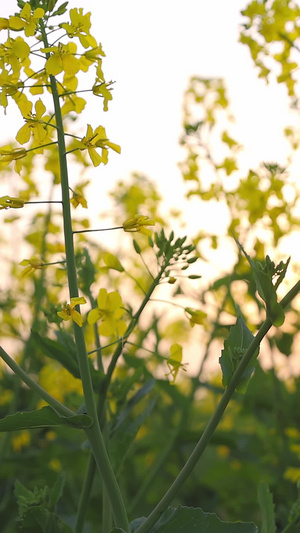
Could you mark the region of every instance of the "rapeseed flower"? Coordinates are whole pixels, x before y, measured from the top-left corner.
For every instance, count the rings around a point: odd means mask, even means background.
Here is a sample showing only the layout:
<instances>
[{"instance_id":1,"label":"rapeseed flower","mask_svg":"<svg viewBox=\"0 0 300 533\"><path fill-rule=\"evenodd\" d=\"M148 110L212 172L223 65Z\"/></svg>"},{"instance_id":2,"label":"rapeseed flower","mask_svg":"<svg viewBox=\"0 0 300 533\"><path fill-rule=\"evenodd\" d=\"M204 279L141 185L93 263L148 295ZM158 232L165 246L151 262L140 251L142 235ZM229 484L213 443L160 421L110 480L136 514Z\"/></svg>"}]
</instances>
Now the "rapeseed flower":
<instances>
[{"instance_id":1,"label":"rapeseed flower","mask_svg":"<svg viewBox=\"0 0 300 533\"><path fill-rule=\"evenodd\" d=\"M182 347L180 344L176 343L170 346L170 355L167 361L167 364L170 370L169 374L164 374L167 376L171 375L172 377L172 381L171 379L170 384L174 384L178 373L180 368L185 371L186 371L186 367L185 369L186 364L181 364L182 358Z\"/></svg>"},{"instance_id":2,"label":"rapeseed flower","mask_svg":"<svg viewBox=\"0 0 300 533\"><path fill-rule=\"evenodd\" d=\"M20 277L22 279L26 276L33 271L43 268L44 264L41 260L35 256L34 256L29 259L25 259L23 260L19 263L21 266L25 266L24 270L22 272Z\"/></svg>"},{"instance_id":3,"label":"rapeseed flower","mask_svg":"<svg viewBox=\"0 0 300 533\"><path fill-rule=\"evenodd\" d=\"M207 313L203 312L205 311L195 309L188 307L186 309L185 307L185 312L190 316L188 317L190 322L191 327L194 327L195 324L203 325L207 316Z\"/></svg>"},{"instance_id":4,"label":"rapeseed flower","mask_svg":"<svg viewBox=\"0 0 300 533\"><path fill-rule=\"evenodd\" d=\"M97 301L98 307L90 311L88 315L88 323L91 325L95 324L100 319L99 333L105 336L118 335L123 335L126 330L126 323L121 318L125 312L120 294L116 291L108 293L106 289L100 289Z\"/></svg>"},{"instance_id":5,"label":"rapeseed flower","mask_svg":"<svg viewBox=\"0 0 300 533\"><path fill-rule=\"evenodd\" d=\"M24 207L24 200L19 198L7 196L0 197L0 211L1 209L16 208L20 208Z\"/></svg>"},{"instance_id":6,"label":"rapeseed flower","mask_svg":"<svg viewBox=\"0 0 300 533\"><path fill-rule=\"evenodd\" d=\"M66 321L71 320L72 320L80 327L82 327L83 323L83 319L82 315L74 308L78 305L87 303L84 297L74 297L70 299L70 304L66 303L62 308L62 310L57 312L57 315Z\"/></svg>"},{"instance_id":7,"label":"rapeseed flower","mask_svg":"<svg viewBox=\"0 0 300 533\"><path fill-rule=\"evenodd\" d=\"M155 225L155 221L147 216L137 214L132 217L126 220L123 224L123 228L125 232L139 232L149 236L153 235L150 229L146 228L146 226L151 226Z\"/></svg>"}]
</instances>

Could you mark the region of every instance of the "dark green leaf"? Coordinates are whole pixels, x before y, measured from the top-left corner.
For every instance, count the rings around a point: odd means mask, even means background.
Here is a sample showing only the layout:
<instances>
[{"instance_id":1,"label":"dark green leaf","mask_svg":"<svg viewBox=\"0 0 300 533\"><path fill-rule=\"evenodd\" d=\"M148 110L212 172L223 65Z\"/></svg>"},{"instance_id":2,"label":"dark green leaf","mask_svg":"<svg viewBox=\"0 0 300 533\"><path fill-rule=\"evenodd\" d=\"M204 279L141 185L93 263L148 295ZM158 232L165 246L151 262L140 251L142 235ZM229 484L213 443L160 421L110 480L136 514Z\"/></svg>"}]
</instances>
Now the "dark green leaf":
<instances>
[{"instance_id":1,"label":"dark green leaf","mask_svg":"<svg viewBox=\"0 0 300 533\"><path fill-rule=\"evenodd\" d=\"M203 512L201 508L191 508L179 506L176 508L168 508L154 527L150 531L150 533L223 533L258 533L258 527L252 522L224 522L219 519L216 514Z\"/></svg>"},{"instance_id":2,"label":"dark green leaf","mask_svg":"<svg viewBox=\"0 0 300 533\"><path fill-rule=\"evenodd\" d=\"M269 490L267 483L261 480L258 487L258 502L261 510L262 518L262 523L260 533L276 533L276 527L275 520L273 499L272 495Z\"/></svg>"},{"instance_id":3,"label":"dark green leaf","mask_svg":"<svg viewBox=\"0 0 300 533\"><path fill-rule=\"evenodd\" d=\"M61 426L67 426L80 429L88 429L92 424L92 418L87 415L76 415L68 417L63 417L58 415L51 407L47 406L34 411L22 412L18 412L12 415L9 415L4 418L0 419L0 432L13 431L23 429L31 429L44 427Z\"/></svg>"},{"instance_id":4,"label":"dark green leaf","mask_svg":"<svg viewBox=\"0 0 300 533\"><path fill-rule=\"evenodd\" d=\"M222 369L223 381L223 386L227 387L238 365L254 338L251 332L248 328L241 314L239 312L236 324L231 327L229 335L224 344L224 349L222 350L222 354L219 360ZM251 361L245 370L237 387L237 391L244 393L246 389L251 376L254 371L256 360L259 350L257 350L253 356Z\"/></svg>"},{"instance_id":5,"label":"dark green leaf","mask_svg":"<svg viewBox=\"0 0 300 533\"><path fill-rule=\"evenodd\" d=\"M50 491L50 496L49 501L51 509L55 509L55 507L62 495L65 482L65 478L64 474L59 474L51 490Z\"/></svg>"}]
</instances>

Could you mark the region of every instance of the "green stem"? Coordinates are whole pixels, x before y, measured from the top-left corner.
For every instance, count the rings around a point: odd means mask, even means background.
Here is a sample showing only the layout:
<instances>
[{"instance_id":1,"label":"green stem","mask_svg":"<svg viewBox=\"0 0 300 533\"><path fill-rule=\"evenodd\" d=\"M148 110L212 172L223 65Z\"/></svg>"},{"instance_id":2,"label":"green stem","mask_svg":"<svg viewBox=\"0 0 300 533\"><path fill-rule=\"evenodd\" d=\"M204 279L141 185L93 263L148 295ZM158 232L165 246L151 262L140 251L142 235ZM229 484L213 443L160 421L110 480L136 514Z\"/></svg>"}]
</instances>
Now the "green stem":
<instances>
[{"instance_id":1,"label":"green stem","mask_svg":"<svg viewBox=\"0 0 300 533\"><path fill-rule=\"evenodd\" d=\"M136 533L148 533L150 529L157 521L177 494L182 486L193 470L210 441L238 384L246 368L260 344L262 340L272 326L272 323L268 317L263 323L247 350L235 371L227 388L224 392L217 407L197 444L188 460L171 486L157 505L144 522L136 531ZM280 303L285 309L300 291L300 280L296 285L290 290Z\"/></svg>"},{"instance_id":2,"label":"green stem","mask_svg":"<svg viewBox=\"0 0 300 533\"><path fill-rule=\"evenodd\" d=\"M93 421L92 427L86 430L86 433L100 474L110 499L115 525L129 532L129 525L126 511L122 496L106 450L103 437L100 428L97 412L84 336L83 329L74 323L74 333L78 359L87 413L92 417ZM68 173L66 154L65 138L63 122L56 81L54 77L50 74L50 83L54 106L56 120L61 180L63 221L68 279L70 298L78 296L78 289L71 216ZM42 36L45 47L49 47L44 22L41 20L40 24ZM45 55L49 58L49 53Z\"/></svg>"},{"instance_id":3,"label":"green stem","mask_svg":"<svg viewBox=\"0 0 300 533\"><path fill-rule=\"evenodd\" d=\"M94 457L92 453L90 453L88 460L85 476L82 488L79 502L75 528L75 533L82 533L82 532L84 526L85 518L89 500L94 478L95 466L95 462Z\"/></svg>"}]
</instances>

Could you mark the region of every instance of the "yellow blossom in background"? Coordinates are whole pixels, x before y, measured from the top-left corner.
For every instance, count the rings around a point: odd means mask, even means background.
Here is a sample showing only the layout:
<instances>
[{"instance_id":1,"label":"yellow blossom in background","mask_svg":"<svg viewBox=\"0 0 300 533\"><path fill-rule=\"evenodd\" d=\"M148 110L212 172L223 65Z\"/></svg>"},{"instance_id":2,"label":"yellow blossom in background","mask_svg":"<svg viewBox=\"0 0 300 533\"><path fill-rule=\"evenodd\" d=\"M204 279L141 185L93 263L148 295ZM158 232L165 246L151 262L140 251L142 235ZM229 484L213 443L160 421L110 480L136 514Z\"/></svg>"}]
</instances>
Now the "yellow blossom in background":
<instances>
[{"instance_id":1,"label":"yellow blossom in background","mask_svg":"<svg viewBox=\"0 0 300 533\"><path fill-rule=\"evenodd\" d=\"M24 200L19 198L7 196L0 197L0 210L3 209L14 208L16 209L25 207L24 206Z\"/></svg>"},{"instance_id":2,"label":"yellow blossom in background","mask_svg":"<svg viewBox=\"0 0 300 533\"><path fill-rule=\"evenodd\" d=\"M69 394L76 393L82 396L83 394L82 384L81 380L76 378L67 370L56 362L51 361L47 364L44 364L39 373L39 384L46 390L50 392L53 397L61 403L65 403L65 397ZM41 400L38 404L38 408L47 405L45 401ZM47 440L51 441L51 433L48 431L46 435ZM55 439L55 436L52 431L52 435Z\"/></svg>"},{"instance_id":3,"label":"yellow blossom in background","mask_svg":"<svg viewBox=\"0 0 300 533\"><path fill-rule=\"evenodd\" d=\"M40 259L35 256L34 256L29 259L25 259L18 263L22 266L26 266L25 267L20 276L21 278L22 279L30 273L35 270L42 269L44 265L44 264Z\"/></svg>"},{"instance_id":4,"label":"yellow blossom in background","mask_svg":"<svg viewBox=\"0 0 300 533\"><path fill-rule=\"evenodd\" d=\"M12 437L11 441L12 447L15 452L19 452L25 447L29 446L31 439L30 432L27 430L21 430L23 431L19 431L16 435Z\"/></svg>"},{"instance_id":5,"label":"yellow blossom in background","mask_svg":"<svg viewBox=\"0 0 300 533\"><path fill-rule=\"evenodd\" d=\"M300 468L296 467L289 467L285 470L284 474L284 478L289 480L293 482L293 483L297 483L298 480L300 480Z\"/></svg>"},{"instance_id":6,"label":"yellow blossom in background","mask_svg":"<svg viewBox=\"0 0 300 533\"><path fill-rule=\"evenodd\" d=\"M123 335L126 330L126 325L125 321L121 320L125 310L124 311L122 300L120 294L116 291L108 293L106 289L100 289L97 301L98 307L90 311L88 315L88 323L91 325L95 324L99 319L101 322L99 329L100 334L105 336L118 335Z\"/></svg>"},{"instance_id":7,"label":"yellow blossom in background","mask_svg":"<svg viewBox=\"0 0 300 533\"><path fill-rule=\"evenodd\" d=\"M21 12L19 17L12 16L8 19L0 18L0 29L4 29L9 28L10 30L17 31L24 29L26 37L34 36L39 19L44 16L44 10L39 7L31 13L31 7L29 3L26 3L23 8Z\"/></svg>"},{"instance_id":8,"label":"yellow blossom in background","mask_svg":"<svg viewBox=\"0 0 300 533\"><path fill-rule=\"evenodd\" d=\"M155 221L147 216L139 215L138 214L126 220L123 224L123 228L125 232L139 232L144 234L148 236L152 236L152 231L145 226L153 226L155 225Z\"/></svg>"},{"instance_id":9,"label":"yellow blossom in background","mask_svg":"<svg viewBox=\"0 0 300 533\"><path fill-rule=\"evenodd\" d=\"M61 472L62 470L62 466L60 461L56 458L53 458L49 463L49 467L56 472Z\"/></svg>"},{"instance_id":10,"label":"yellow blossom in background","mask_svg":"<svg viewBox=\"0 0 300 533\"><path fill-rule=\"evenodd\" d=\"M110 253L105 253L104 257L103 257L105 265L109 268L112 269L116 270L120 272L124 272L124 269L120 262L116 256Z\"/></svg>"},{"instance_id":11,"label":"yellow blossom in background","mask_svg":"<svg viewBox=\"0 0 300 533\"><path fill-rule=\"evenodd\" d=\"M90 19L91 13L89 12L83 15L83 8L74 8L70 10L70 14L71 24L65 23L60 24L61 27L66 30L69 37L78 37L82 46L85 48L91 47L94 48L97 46L97 42L93 36L89 33L91 25Z\"/></svg>"},{"instance_id":12,"label":"yellow blossom in background","mask_svg":"<svg viewBox=\"0 0 300 533\"><path fill-rule=\"evenodd\" d=\"M181 364L182 358L182 347L180 344L176 343L170 346L170 355L167 361L167 364L170 370L170 372L164 375L168 376L171 375L172 377L172 381L171 379L170 384L174 384L178 373L180 368L185 371L186 371L186 367L185 369L186 364Z\"/></svg>"},{"instance_id":13,"label":"yellow blossom in background","mask_svg":"<svg viewBox=\"0 0 300 533\"><path fill-rule=\"evenodd\" d=\"M195 309L188 307L186 309L185 307L185 312L190 316L188 317L190 322L191 327L194 327L195 324L203 325L208 314L204 312L205 311Z\"/></svg>"},{"instance_id":14,"label":"yellow blossom in background","mask_svg":"<svg viewBox=\"0 0 300 533\"><path fill-rule=\"evenodd\" d=\"M87 201L84 196L83 193L83 187L87 185L88 183L89 182L85 182L82 186L77 186L74 191L71 189L73 194L72 199L71 197L70 201L74 208L76 208L80 205L82 205L83 208L87 208L88 206Z\"/></svg>"},{"instance_id":15,"label":"yellow blossom in background","mask_svg":"<svg viewBox=\"0 0 300 533\"><path fill-rule=\"evenodd\" d=\"M45 123L49 117L44 117L43 121L42 118L46 110L47 109L40 98L35 105L35 113L32 113L32 103L30 103L30 112L25 116L23 115L25 120L25 124L21 127L16 136L16 140L21 144L27 143L30 139L31 135L33 135L34 139L37 144L42 144L45 140L48 134L47 127Z\"/></svg>"},{"instance_id":16,"label":"yellow blossom in background","mask_svg":"<svg viewBox=\"0 0 300 533\"><path fill-rule=\"evenodd\" d=\"M99 165L100 163L107 164L108 160L108 148L112 149L118 153L121 153L121 149L119 145L113 143L108 140L104 127L99 126L93 131L92 127L88 123L86 135L80 140L75 140L74 144L75 148L71 151L78 150L88 150L89 155L92 162L95 167ZM101 148L102 150L101 156L97 151L97 148Z\"/></svg>"},{"instance_id":17,"label":"yellow blossom in background","mask_svg":"<svg viewBox=\"0 0 300 533\"><path fill-rule=\"evenodd\" d=\"M71 299L70 304L66 304L62 307L62 311L58 311L57 313L64 321L72 320L80 327L82 327L83 323L83 318L81 315L75 308L78 305L87 303L84 297L74 297L72 298Z\"/></svg>"}]
</instances>

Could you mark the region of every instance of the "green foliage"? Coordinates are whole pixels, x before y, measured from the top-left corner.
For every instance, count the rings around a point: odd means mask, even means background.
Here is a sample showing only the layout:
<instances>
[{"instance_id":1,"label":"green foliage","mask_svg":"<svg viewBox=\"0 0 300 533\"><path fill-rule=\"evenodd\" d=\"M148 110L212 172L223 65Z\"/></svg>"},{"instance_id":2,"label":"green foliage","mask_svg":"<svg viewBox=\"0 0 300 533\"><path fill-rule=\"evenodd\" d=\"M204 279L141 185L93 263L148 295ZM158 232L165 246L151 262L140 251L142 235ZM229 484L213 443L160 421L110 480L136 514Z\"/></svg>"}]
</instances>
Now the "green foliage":
<instances>
[{"instance_id":1,"label":"green foliage","mask_svg":"<svg viewBox=\"0 0 300 533\"><path fill-rule=\"evenodd\" d=\"M200 531L206 533L258 533L258 528L252 523L231 523L221 521L215 514L203 512L200 508L189 508L180 506L176 508L168 508L161 517L155 526L151 528L150 533L183 533L187 531L190 533L197 533ZM138 530L134 526L132 530L133 533Z\"/></svg>"},{"instance_id":2,"label":"green foliage","mask_svg":"<svg viewBox=\"0 0 300 533\"><path fill-rule=\"evenodd\" d=\"M63 533L71 533L72 529L68 525L63 522L55 512L56 505L62 494L64 482L64 476L59 476L51 490L46 486L41 489L35 487L33 491L29 490L16 480L14 493L17 499L19 511L18 522L19 520L19 527L21 531L35 530L36 532L40 531L44 533L52 533L56 532Z\"/></svg>"},{"instance_id":3,"label":"green foliage","mask_svg":"<svg viewBox=\"0 0 300 533\"><path fill-rule=\"evenodd\" d=\"M29 429L47 427L53 427L61 425L81 429L89 428L93 422L89 416L85 415L76 415L68 417L64 417L58 416L52 408L48 407L42 407L41 409L27 412L18 412L1 419L0 422L0 432L13 431L23 429Z\"/></svg>"},{"instance_id":4,"label":"green foliage","mask_svg":"<svg viewBox=\"0 0 300 533\"><path fill-rule=\"evenodd\" d=\"M272 495L269 490L268 486L265 482L261 481L258 487L258 502L260 506L262 514L262 520L261 533L276 533L276 527L275 520L274 507Z\"/></svg>"},{"instance_id":5,"label":"green foliage","mask_svg":"<svg viewBox=\"0 0 300 533\"><path fill-rule=\"evenodd\" d=\"M222 350L222 354L219 360L222 369L223 381L223 386L227 388L233 375L241 360L247 351L254 337L248 328L241 314L239 312L236 324L230 330L229 336L224 343L224 349ZM252 360L244 372L240 380L236 390L241 393L245 393L247 388L248 383L254 371L259 350L257 349L252 356Z\"/></svg>"}]
</instances>

